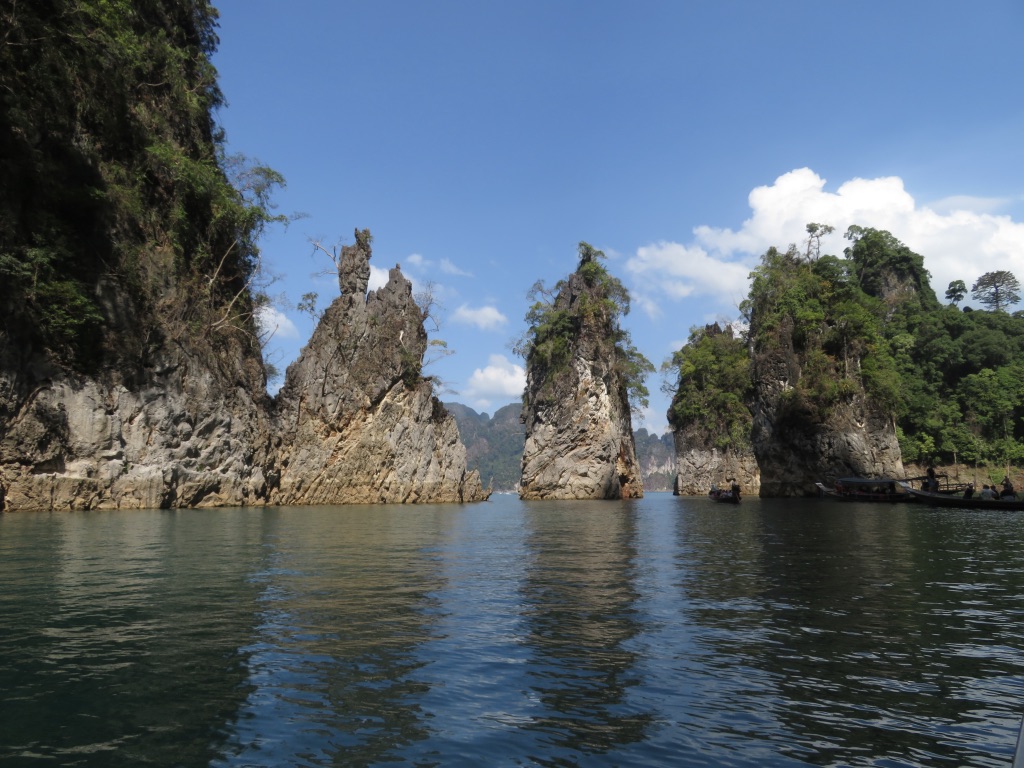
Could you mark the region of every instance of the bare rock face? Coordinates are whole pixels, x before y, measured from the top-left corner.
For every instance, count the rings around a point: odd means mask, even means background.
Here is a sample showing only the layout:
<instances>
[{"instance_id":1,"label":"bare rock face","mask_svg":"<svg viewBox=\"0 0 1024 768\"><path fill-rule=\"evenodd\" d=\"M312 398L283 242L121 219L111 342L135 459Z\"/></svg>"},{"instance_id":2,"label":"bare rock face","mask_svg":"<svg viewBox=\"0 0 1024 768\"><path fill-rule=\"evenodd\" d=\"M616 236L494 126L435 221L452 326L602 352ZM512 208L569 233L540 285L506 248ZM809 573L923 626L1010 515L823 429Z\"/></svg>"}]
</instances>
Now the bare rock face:
<instances>
[{"instance_id":1,"label":"bare rock face","mask_svg":"<svg viewBox=\"0 0 1024 768\"><path fill-rule=\"evenodd\" d=\"M275 422L277 439L269 502L279 504L469 502L488 498L477 473L466 471L466 456L454 418L447 413L420 372L427 342L422 313L412 297L412 287L397 267L390 271L388 284L366 295L371 251L368 232L357 233L357 244L343 248L338 279L344 293L329 307L300 358L288 368L286 382L278 396Z\"/></svg>"},{"instance_id":2,"label":"bare rock face","mask_svg":"<svg viewBox=\"0 0 1024 768\"><path fill-rule=\"evenodd\" d=\"M874 405L862 388L824 413L812 403L805 402L793 389L792 383L801 375L801 361L789 345L785 344L769 353L755 355L753 365L755 395L752 440L761 474L761 496L777 497L815 495L815 482L821 481L829 485L837 478L853 476L866 477L881 476L900 477L904 475L901 454L893 422Z\"/></svg>"},{"instance_id":3,"label":"bare rock face","mask_svg":"<svg viewBox=\"0 0 1024 768\"><path fill-rule=\"evenodd\" d=\"M643 497L642 473L636 454L631 424L630 408L624 382L615 367L615 360L607 340L613 336L611 328L586 325L571 341L569 362L555 372L528 359L526 399L523 411L527 434L523 456L520 495L522 499L614 499ZM590 289L578 272L572 274L554 301L555 310L570 311L588 296Z\"/></svg>"},{"instance_id":4,"label":"bare rock face","mask_svg":"<svg viewBox=\"0 0 1024 768\"><path fill-rule=\"evenodd\" d=\"M676 495L706 495L713 483L725 488L728 479L733 478L739 483L744 494L757 495L760 489L760 471L753 453L740 453L708 447L699 439L693 440L691 435L678 431L673 433L677 465L675 483L673 491Z\"/></svg>"},{"instance_id":5,"label":"bare rock face","mask_svg":"<svg viewBox=\"0 0 1024 768\"><path fill-rule=\"evenodd\" d=\"M5 365L1 377L3 429L0 433L0 510L80 510L96 508L144 508L197 507L259 503L267 491L260 460L266 440L265 422L247 387L224 387L224 382L182 347L163 355L138 388L111 377L88 378L70 375L58 368Z\"/></svg>"},{"instance_id":6,"label":"bare rock face","mask_svg":"<svg viewBox=\"0 0 1024 768\"><path fill-rule=\"evenodd\" d=\"M408 281L395 268L386 287L367 296L369 232L357 233L357 245L345 249L339 279L346 293L331 305L301 359L290 367L286 385L274 408L265 395L257 348L234 342L212 351L201 340L185 338L158 347L131 380L111 371L91 377L75 375L0 340L0 511L231 506L253 504L393 503L478 501L488 497L476 473L467 473L465 452L454 420L443 408L419 370L428 339Z\"/></svg>"}]
</instances>

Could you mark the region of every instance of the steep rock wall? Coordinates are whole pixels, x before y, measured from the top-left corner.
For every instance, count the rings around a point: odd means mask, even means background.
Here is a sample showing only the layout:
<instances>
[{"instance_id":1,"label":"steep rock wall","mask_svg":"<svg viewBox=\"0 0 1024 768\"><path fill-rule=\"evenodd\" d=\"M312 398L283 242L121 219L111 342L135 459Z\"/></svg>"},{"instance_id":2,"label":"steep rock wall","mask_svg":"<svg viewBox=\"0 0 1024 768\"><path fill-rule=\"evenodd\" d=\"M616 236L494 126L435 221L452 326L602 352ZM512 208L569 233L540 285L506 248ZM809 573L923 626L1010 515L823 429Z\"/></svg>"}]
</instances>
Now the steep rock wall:
<instances>
[{"instance_id":1,"label":"steep rock wall","mask_svg":"<svg viewBox=\"0 0 1024 768\"><path fill-rule=\"evenodd\" d=\"M761 495L775 497L815 495L815 481L830 484L838 477L904 476L902 460L893 422L874 405L861 386L849 397L824 411L803 399L793 386L801 374L801 360L790 344L784 343L775 349L754 355L753 364L755 395L751 410L754 416L752 440L761 474Z\"/></svg>"},{"instance_id":2,"label":"steep rock wall","mask_svg":"<svg viewBox=\"0 0 1024 768\"><path fill-rule=\"evenodd\" d=\"M433 394L431 382L422 376L421 367L427 341L421 310L412 298L412 286L397 267L390 271L387 285L367 295L370 251L368 233L357 233L357 243L343 249L339 277L342 293L326 311L308 345L288 370L285 384L277 398L275 466L269 473L273 481L268 500L277 504L386 503L473 501L488 498L477 473L466 471L466 454L455 422Z\"/></svg>"},{"instance_id":3,"label":"steep rock wall","mask_svg":"<svg viewBox=\"0 0 1024 768\"><path fill-rule=\"evenodd\" d=\"M713 447L709 447L697 435L676 431L673 435L675 447L675 481L673 492L677 495L706 495L713 483L725 488L728 478L735 478L745 495L757 495L760 490L760 471L753 452L744 454L731 451L720 451Z\"/></svg>"},{"instance_id":4,"label":"steep rock wall","mask_svg":"<svg viewBox=\"0 0 1024 768\"><path fill-rule=\"evenodd\" d=\"M158 352L140 380L129 381L111 374L92 377L71 374L38 358L28 361L5 356L0 374L0 412L5 415L0 432L0 509L11 511L26 509L69 510L100 508L194 507L259 503L267 491L262 469L267 440L266 420L245 381L227 381L185 344Z\"/></svg>"},{"instance_id":5,"label":"steep rock wall","mask_svg":"<svg viewBox=\"0 0 1024 768\"><path fill-rule=\"evenodd\" d=\"M624 381L617 371L606 340L612 336L612 328L588 327L571 340L570 363L554 372L528 360L526 398L523 414L527 434L522 460L520 495L522 499L605 499L638 498L643 496L642 474L634 446L629 403ZM570 310L582 300L590 290L579 273L573 273L554 301L555 309Z\"/></svg>"}]
</instances>

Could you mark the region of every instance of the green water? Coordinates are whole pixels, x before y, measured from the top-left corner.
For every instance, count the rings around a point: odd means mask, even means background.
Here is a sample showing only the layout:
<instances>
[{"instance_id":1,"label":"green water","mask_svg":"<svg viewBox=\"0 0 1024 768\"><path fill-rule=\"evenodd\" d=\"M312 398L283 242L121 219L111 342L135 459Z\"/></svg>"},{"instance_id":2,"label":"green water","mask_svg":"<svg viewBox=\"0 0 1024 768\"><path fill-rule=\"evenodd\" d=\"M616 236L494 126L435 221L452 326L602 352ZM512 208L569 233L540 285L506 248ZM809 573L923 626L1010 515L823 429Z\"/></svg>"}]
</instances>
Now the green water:
<instances>
[{"instance_id":1,"label":"green water","mask_svg":"<svg viewBox=\"0 0 1024 768\"><path fill-rule=\"evenodd\" d=\"M739 508L654 493L636 502L525 503L504 495L482 505L99 512L0 515L0 766L522 766L762 766L767 765L1008 766L1024 709L1024 513L977 513L906 505L882 506L746 499Z\"/></svg>"}]
</instances>

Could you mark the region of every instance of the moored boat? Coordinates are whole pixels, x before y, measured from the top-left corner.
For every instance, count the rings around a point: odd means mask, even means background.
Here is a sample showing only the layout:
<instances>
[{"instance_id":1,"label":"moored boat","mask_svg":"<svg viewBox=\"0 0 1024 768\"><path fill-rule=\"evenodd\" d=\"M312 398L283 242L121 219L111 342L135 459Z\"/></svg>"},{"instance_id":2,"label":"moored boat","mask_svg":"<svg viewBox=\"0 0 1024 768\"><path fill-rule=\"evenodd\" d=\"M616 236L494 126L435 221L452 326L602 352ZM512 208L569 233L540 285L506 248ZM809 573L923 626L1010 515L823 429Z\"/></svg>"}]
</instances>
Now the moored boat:
<instances>
[{"instance_id":1,"label":"moored boat","mask_svg":"<svg viewBox=\"0 0 1024 768\"><path fill-rule=\"evenodd\" d=\"M841 478L836 480L832 489L819 482L815 484L822 498L847 501L891 503L913 501L909 486L905 483L888 477L877 477L873 478Z\"/></svg>"},{"instance_id":2,"label":"moored boat","mask_svg":"<svg viewBox=\"0 0 1024 768\"><path fill-rule=\"evenodd\" d=\"M986 509L1010 511L1019 511L1024 510L1024 499L1016 496L1001 498L983 498L976 494L970 497L912 489L908 492L917 500L923 503L938 507L969 509Z\"/></svg>"}]
</instances>

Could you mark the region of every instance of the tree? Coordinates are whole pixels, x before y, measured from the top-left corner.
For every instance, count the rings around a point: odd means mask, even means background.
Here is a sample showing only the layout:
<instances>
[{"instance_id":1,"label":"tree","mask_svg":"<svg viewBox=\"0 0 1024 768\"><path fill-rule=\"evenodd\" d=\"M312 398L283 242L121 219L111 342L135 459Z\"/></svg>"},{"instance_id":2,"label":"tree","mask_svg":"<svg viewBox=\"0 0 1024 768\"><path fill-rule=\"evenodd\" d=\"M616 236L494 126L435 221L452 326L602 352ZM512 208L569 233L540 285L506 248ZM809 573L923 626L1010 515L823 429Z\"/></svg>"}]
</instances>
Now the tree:
<instances>
[{"instance_id":1,"label":"tree","mask_svg":"<svg viewBox=\"0 0 1024 768\"><path fill-rule=\"evenodd\" d=\"M985 273L977 280L971 289L972 298L994 311L999 312L1019 302L1021 286L1019 282L1011 272L1002 270Z\"/></svg>"},{"instance_id":2,"label":"tree","mask_svg":"<svg viewBox=\"0 0 1024 768\"><path fill-rule=\"evenodd\" d=\"M965 283L961 280L956 280L949 283L944 297L952 304L956 305L963 300L967 293L967 289Z\"/></svg>"}]
</instances>

